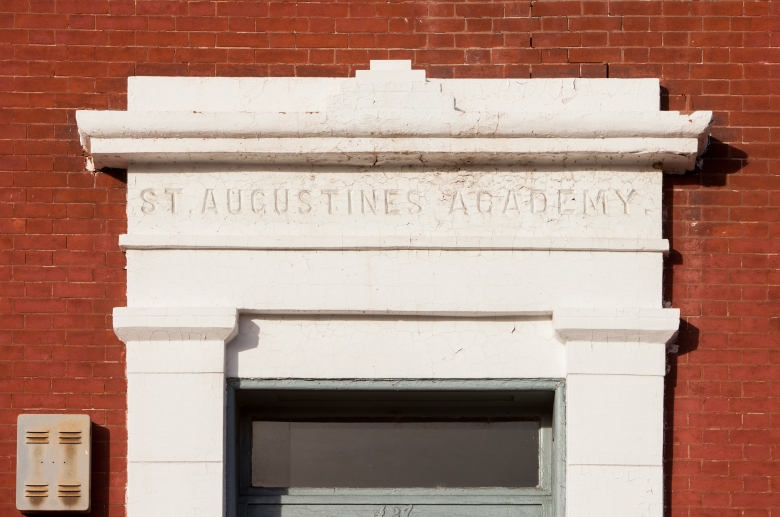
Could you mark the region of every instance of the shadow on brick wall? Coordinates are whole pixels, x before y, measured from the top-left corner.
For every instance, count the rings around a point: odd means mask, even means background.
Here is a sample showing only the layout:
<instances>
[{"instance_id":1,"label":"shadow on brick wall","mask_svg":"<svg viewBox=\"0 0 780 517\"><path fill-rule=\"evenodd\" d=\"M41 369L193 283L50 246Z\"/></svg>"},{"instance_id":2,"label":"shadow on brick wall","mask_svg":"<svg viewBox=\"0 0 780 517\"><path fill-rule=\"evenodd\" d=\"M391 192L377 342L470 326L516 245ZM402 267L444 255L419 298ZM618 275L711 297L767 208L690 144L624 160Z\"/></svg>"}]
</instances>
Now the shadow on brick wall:
<instances>
[{"instance_id":1,"label":"shadow on brick wall","mask_svg":"<svg viewBox=\"0 0 780 517\"><path fill-rule=\"evenodd\" d=\"M676 421L678 416L675 411L675 402L678 397L678 364L682 357L698 348L699 340L699 329L681 318L678 336L667 347L667 373L665 379L664 402L664 447L663 451L664 473L664 517L671 517L671 508L672 483L675 467L674 456L675 430L685 426L685 422Z\"/></svg>"},{"instance_id":2,"label":"shadow on brick wall","mask_svg":"<svg viewBox=\"0 0 780 517\"><path fill-rule=\"evenodd\" d=\"M105 167L101 169L100 168L100 172L109 176L123 183L127 184L127 169L115 168Z\"/></svg>"},{"instance_id":3,"label":"shadow on brick wall","mask_svg":"<svg viewBox=\"0 0 780 517\"><path fill-rule=\"evenodd\" d=\"M748 157L746 152L711 136L707 149L697 166L694 170L681 175L666 175L664 179L664 188L670 188L677 186L723 187L727 185L728 176L736 173L746 166Z\"/></svg>"},{"instance_id":4,"label":"shadow on brick wall","mask_svg":"<svg viewBox=\"0 0 780 517\"><path fill-rule=\"evenodd\" d=\"M92 446L93 452L92 459L91 510L90 514L92 517L107 516L109 512L108 507L110 499L110 484L109 479L111 470L110 461L111 431L106 427L93 423L92 426Z\"/></svg>"},{"instance_id":5,"label":"shadow on brick wall","mask_svg":"<svg viewBox=\"0 0 780 517\"><path fill-rule=\"evenodd\" d=\"M664 259L664 306L681 308L683 318L699 316L694 305L686 306L686 302L690 302L681 287L697 283L691 272L702 269L691 257L704 252L703 241L708 236L702 209L707 206L704 201L694 200L689 194L727 186L729 175L737 173L746 166L748 157L745 152L711 136L707 150L695 170L682 175L663 175L663 237L670 240L670 251ZM680 379L678 366L687 362L686 355L696 350L699 346L700 332L698 327L681 318L678 335L667 347L667 373L665 378L664 423L664 517L671 517L672 482L676 465L674 461L675 431L687 428L686 414L688 409L679 407L681 400L687 398L687 379ZM681 296L675 301L675 288ZM678 268L678 278L674 277Z\"/></svg>"}]
</instances>

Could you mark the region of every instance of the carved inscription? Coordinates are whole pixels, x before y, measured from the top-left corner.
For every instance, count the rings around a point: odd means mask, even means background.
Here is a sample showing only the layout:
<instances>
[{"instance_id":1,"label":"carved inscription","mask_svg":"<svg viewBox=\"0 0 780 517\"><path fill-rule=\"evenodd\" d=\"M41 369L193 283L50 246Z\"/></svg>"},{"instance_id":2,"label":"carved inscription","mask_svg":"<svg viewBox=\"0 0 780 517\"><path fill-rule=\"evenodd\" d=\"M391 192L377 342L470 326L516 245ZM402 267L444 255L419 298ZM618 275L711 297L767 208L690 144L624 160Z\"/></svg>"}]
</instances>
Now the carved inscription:
<instances>
[{"instance_id":1,"label":"carved inscription","mask_svg":"<svg viewBox=\"0 0 780 517\"><path fill-rule=\"evenodd\" d=\"M411 514L413 509L413 505L408 505L404 506L384 506L379 508L371 517L409 517Z\"/></svg>"},{"instance_id":2,"label":"carved inscription","mask_svg":"<svg viewBox=\"0 0 780 517\"><path fill-rule=\"evenodd\" d=\"M152 172L130 173L128 180L128 234L215 235L256 237L369 238L524 238L529 237L660 238L662 174L626 171L603 171L447 170L443 171L395 170L286 170L172 171L157 169Z\"/></svg>"},{"instance_id":3,"label":"carved inscription","mask_svg":"<svg viewBox=\"0 0 780 517\"><path fill-rule=\"evenodd\" d=\"M252 213L261 216L265 214L288 215L324 214L330 216L414 216L427 211L455 216L469 216L484 215L509 217L524 214L562 216L578 214L588 216L630 215L638 193L630 185L620 189L563 188L552 190L521 188L473 189L457 189L450 191L428 192L412 189L332 189L313 186L301 190L285 187L252 189L230 188L206 188L185 198L183 188L148 188L140 191L141 212L148 215L164 213L173 214L235 215Z\"/></svg>"}]
</instances>

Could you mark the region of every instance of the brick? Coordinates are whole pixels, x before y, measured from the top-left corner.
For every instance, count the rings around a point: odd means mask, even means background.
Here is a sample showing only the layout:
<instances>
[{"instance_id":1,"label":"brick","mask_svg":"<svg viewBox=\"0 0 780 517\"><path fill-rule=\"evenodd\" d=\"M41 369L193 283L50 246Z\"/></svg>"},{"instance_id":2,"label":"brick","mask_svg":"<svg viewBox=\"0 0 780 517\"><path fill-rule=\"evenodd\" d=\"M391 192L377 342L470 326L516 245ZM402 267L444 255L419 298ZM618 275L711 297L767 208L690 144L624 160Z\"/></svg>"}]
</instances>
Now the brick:
<instances>
[{"instance_id":1,"label":"brick","mask_svg":"<svg viewBox=\"0 0 780 517\"><path fill-rule=\"evenodd\" d=\"M568 54L569 61L573 63L602 63L615 61L619 61L621 53L619 49L594 49L572 48L574 49L569 49Z\"/></svg>"},{"instance_id":2,"label":"brick","mask_svg":"<svg viewBox=\"0 0 780 517\"><path fill-rule=\"evenodd\" d=\"M612 1L609 6L609 11L610 15L641 15L650 16L663 14L662 13L663 2L619 1Z\"/></svg>"},{"instance_id":3,"label":"brick","mask_svg":"<svg viewBox=\"0 0 780 517\"><path fill-rule=\"evenodd\" d=\"M559 33L534 33L532 39L534 48L542 48L549 47L553 48L566 47L575 47L580 45L580 35L576 33L563 32Z\"/></svg>"},{"instance_id":4,"label":"brick","mask_svg":"<svg viewBox=\"0 0 780 517\"><path fill-rule=\"evenodd\" d=\"M545 64L539 64L537 65L532 65L531 72L533 78L543 78L566 77L579 76L579 65L573 64L563 64L559 65Z\"/></svg>"},{"instance_id":5,"label":"brick","mask_svg":"<svg viewBox=\"0 0 780 517\"><path fill-rule=\"evenodd\" d=\"M649 62L672 63L697 63L701 61L701 51L697 49L679 48L651 48L649 52Z\"/></svg>"},{"instance_id":6,"label":"brick","mask_svg":"<svg viewBox=\"0 0 780 517\"><path fill-rule=\"evenodd\" d=\"M534 49L523 49L505 50L497 49L492 51L493 61L496 63L536 63L540 62L539 51Z\"/></svg>"},{"instance_id":7,"label":"brick","mask_svg":"<svg viewBox=\"0 0 780 517\"><path fill-rule=\"evenodd\" d=\"M472 33L483 32L491 32L493 28L493 19L489 18L470 18L466 20L466 32Z\"/></svg>"},{"instance_id":8,"label":"brick","mask_svg":"<svg viewBox=\"0 0 780 517\"><path fill-rule=\"evenodd\" d=\"M326 18L331 18L335 19L340 18L347 17L349 13L349 7L347 4L333 3L302 3L297 6L297 16L309 18L319 17Z\"/></svg>"},{"instance_id":9,"label":"brick","mask_svg":"<svg viewBox=\"0 0 780 517\"><path fill-rule=\"evenodd\" d=\"M21 14L22 13L15 15L14 25L18 28L34 28L39 29L43 28L56 29L63 29L67 27L68 21L67 16L56 14L45 14L41 13Z\"/></svg>"},{"instance_id":10,"label":"brick","mask_svg":"<svg viewBox=\"0 0 780 517\"><path fill-rule=\"evenodd\" d=\"M619 31L622 25L622 20L617 17L583 17L581 18L572 18L569 22L569 28L573 31Z\"/></svg>"},{"instance_id":11,"label":"brick","mask_svg":"<svg viewBox=\"0 0 780 517\"><path fill-rule=\"evenodd\" d=\"M407 48L411 49L418 48L425 45L426 41L425 35L417 34L377 34L374 38L371 46L373 47L373 41L377 47L394 49L395 48ZM350 41L350 46L352 46L352 38Z\"/></svg>"},{"instance_id":12,"label":"brick","mask_svg":"<svg viewBox=\"0 0 780 517\"><path fill-rule=\"evenodd\" d=\"M347 47L348 37L346 34L300 34L296 36L296 45L301 48L343 48Z\"/></svg>"},{"instance_id":13,"label":"brick","mask_svg":"<svg viewBox=\"0 0 780 517\"><path fill-rule=\"evenodd\" d=\"M498 32L504 33L505 37L510 33L525 32L537 31L541 29L541 24L538 18L503 18L493 20L493 29Z\"/></svg>"},{"instance_id":14,"label":"brick","mask_svg":"<svg viewBox=\"0 0 780 517\"><path fill-rule=\"evenodd\" d=\"M455 13L456 17L476 18L480 17L499 18L504 15L504 6L500 3L462 3L456 5Z\"/></svg>"},{"instance_id":15,"label":"brick","mask_svg":"<svg viewBox=\"0 0 780 517\"><path fill-rule=\"evenodd\" d=\"M350 18L346 19L338 19L335 24L337 32L359 32L386 33L388 30L388 24L387 20L380 19L358 18Z\"/></svg>"},{"instance_id":16,"label":"brick","mask_svg":"<svg viewBox=\"0 0 780 517\"><path fill-rule=\"evenodd\" d=\"M261 32L306 32L309 27L309 23L307 19L291 18L262 18L256 20L254 24L254 30Z\"/></svg>"},{"instance_id":17,"label":"brick","mask_svg":"<svg viewBox=\"0 0 780 517\"><path fill-rule=\"evenodd\" d=\"M228 16L245 17L261 17L268 16L268 3L242 2L219 2L216 6L217 10L216 15L222 17Z\"/></svg>"},{"instance_id":18,"label":"brick","mask_svg":"<svg viewBox=\"0 0 780 517\"><path fill-rule=\"evenodd\" d=\"M582 6L581 2L570 1L541 1L533 3L531 10L531 15L536 17L555 16L569 16L581 14Z\"/></svg>"},{"instance_id":19,"label":"brick","mask_svg":"<svg viewBox=\"0 0 780 517\"><path fill-rule=\"evenodd\" d=\"M465 48L493 48L502 47L504 44L504 39L502 35L498 34L457 34L455 37L455 46Z\"/></svg>"},{"instance_id":20,"label":"brick","mask_svg":"<svg viewBox=\"0 0 780 517\"><path fill-rule=\"evenodd\" d=\"M465 29L465 20L459 19L423 19L415 21L415 32L441 33L446 33L463 32Z\"/></svg>"},{"instance_id":21,"label":"brick","mask_svg":"<svg viewBox=\"0 0 780 517\"><path fill-rule=\"evenodd\" d=\"M673 32L687 32L700 31L702 27L702 19L694 17L654 17L650 19L650 30Z\"/></svg>"},{"instance_id":22,"label":"brick","mask_svg":"<svg viewBox=\"0 0 780 517\"><path fill-rule=\"evenodd\" d=\"M216 42L216 47L241 47L260 48L268 46L268 38L266 34L259 33L242 33L238 34L228 33L221 33L217 35Z\"/></svg>"}]
</instances>

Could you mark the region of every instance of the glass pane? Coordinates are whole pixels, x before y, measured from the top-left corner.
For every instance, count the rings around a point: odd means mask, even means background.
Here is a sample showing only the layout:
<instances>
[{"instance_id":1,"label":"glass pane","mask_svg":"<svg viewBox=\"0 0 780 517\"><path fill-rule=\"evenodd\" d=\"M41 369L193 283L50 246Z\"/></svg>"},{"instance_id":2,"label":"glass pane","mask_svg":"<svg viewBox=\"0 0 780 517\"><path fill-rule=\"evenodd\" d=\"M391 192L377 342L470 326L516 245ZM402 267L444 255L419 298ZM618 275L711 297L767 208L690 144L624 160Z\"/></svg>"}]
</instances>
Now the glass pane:
<instances>
[{"instance_id":1,"label":"glass pane","mask_svg":"<svg viewBox=\"0 0 780 517\"><path fill-rule=\"evenodd\" d=\"M253 421L252 480L254 486L269 487L349 488L460 487L534 487L538 485L539 467L539 422L535 420L511 420L497 421L486 419L482 421Z\"/></svg>"}]
</instances>

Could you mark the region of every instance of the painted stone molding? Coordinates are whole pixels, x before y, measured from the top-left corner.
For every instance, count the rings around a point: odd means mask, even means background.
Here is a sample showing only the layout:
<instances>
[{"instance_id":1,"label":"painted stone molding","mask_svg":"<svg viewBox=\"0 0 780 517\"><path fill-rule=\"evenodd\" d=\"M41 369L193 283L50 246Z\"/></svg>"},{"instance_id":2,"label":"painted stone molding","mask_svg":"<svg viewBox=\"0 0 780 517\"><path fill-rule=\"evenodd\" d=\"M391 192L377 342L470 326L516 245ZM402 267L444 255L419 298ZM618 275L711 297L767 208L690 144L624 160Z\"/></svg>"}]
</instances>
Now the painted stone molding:
<instances>
[{"instance_id":1,"label":"painted stone molding","mask_svg":"<svg viewBox=\"0 0 780 517\"><path fill-rule=\"evenodd\" d=\"M433 380L450 384L465 381L553 382L565 387L565 406L560 406L567 451L550 516L661 517L663 506L663 386L667 343L678 329L679 312L663 305L663 257L669 246L662 233L662 173L690 170L706 146L712 113L660 112L657 79L428 79L408 62L376 62L353 78L129 78L127 112L78 111L76 121L91 167L128 167L128 233L119 239L128 259L128 307L115 309L113 326L128 348L128 516L233 516L230 502L236 488L226 453L228 377L243 387L280 380L337 383L347 379L380 382Z\"/></svg>"},{"instance_id":2,"label":"painted stone molding","mask_svg":"<svg viewBox=\"0 0 780 517\"><path fill-rule=\"evenodd\" d=\"M655 343L664 345L676 335L679 325L680 309L590 308L557 308L553 314L553 325L558 336L565 342L579 341L600 342L605 341Z\"/></svg>"},{"instance_id":3,"label":"painted stone molding","mask_svg":"<svg viewBox=\"0 0 780 517\"><path fill-rule=\"evenodd\" d=\"M131 234L169 235L198 233L259 238L268 236L343 237L367 236L376 231L384 238L407 237L433 241L447 237L513 238L625 238L642 239L661 238L655 224L661 209L660 174L637 171L568 170L564 171L523 170L515 165L494 169L464 165L454 170L418 170L392 167L378 172L376 168L324 168L314 175L304 170L275 170L266 166L249 168L216 170L200 167L184 167L175 173L146 165L128 186Z\"/></svg>"},{"instance_id":4,"label":"painted stone molding","mask_svg":"<svg viewBox=\"0 0 780 517\"><path fill-rule=\"evenodd\" d=\"M185 308L164 307L160 308L115 308L113 314L114 330L123 342L136 341L186 341L191 340L214 341L228 341L237 334L237 312L235 308L219 307L191 307Z\"/></svg>"},{"instance_id":5,"label":"painted stone molding","mask_svg":"<svg viewBox=\"0 0 780 517\"><path fill-rule=\"evenodd\" d=\"M148 516L178 515L219 516L223 514L224 500L225 344L237 334L237 310L229 307L136 307L114 309L114 330L127 346L128 408L128 463L127 510L129 515Z\"/></svg>"},{"instance_id":6,"label":"painted stone molding","mask_svg":"<svg viewBox=\"0 0 780 517\"><path fill-rule=\"evenodd\" d=\"M77 118L80 135L92 167L126 167L131 163L166 163L211 162L284 164L399 165L521 164L562 166L600 164L644 165L674 173L692 169L705 146L713 115L707 111L686 114L659 111L657 79L438 80L426 78L423 70L412 70L410 61L372 62L372 70L359 72L355 79L206 79L184 82L175 78L130 78L131 97L127 111L78 111ZM237 97L223 103L225 90Z\"/></svg>"}]
</instances>

